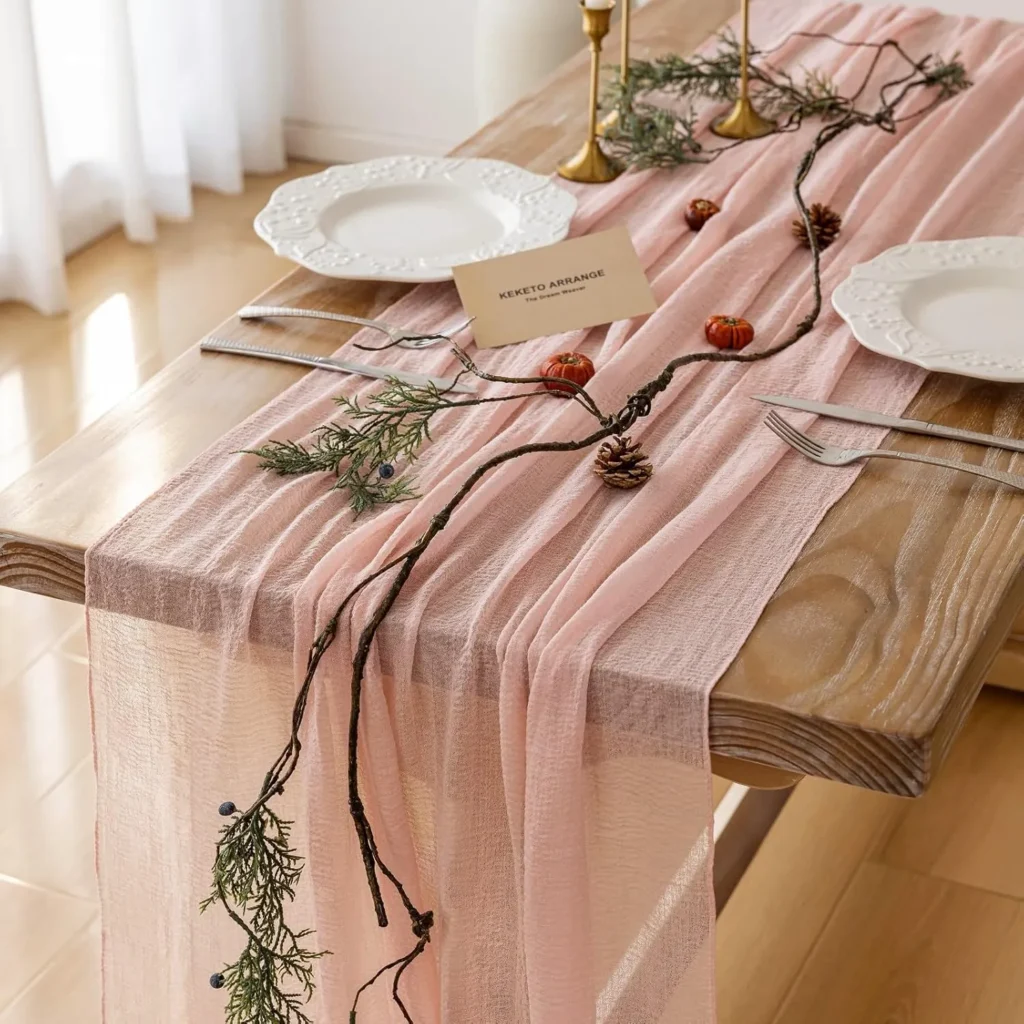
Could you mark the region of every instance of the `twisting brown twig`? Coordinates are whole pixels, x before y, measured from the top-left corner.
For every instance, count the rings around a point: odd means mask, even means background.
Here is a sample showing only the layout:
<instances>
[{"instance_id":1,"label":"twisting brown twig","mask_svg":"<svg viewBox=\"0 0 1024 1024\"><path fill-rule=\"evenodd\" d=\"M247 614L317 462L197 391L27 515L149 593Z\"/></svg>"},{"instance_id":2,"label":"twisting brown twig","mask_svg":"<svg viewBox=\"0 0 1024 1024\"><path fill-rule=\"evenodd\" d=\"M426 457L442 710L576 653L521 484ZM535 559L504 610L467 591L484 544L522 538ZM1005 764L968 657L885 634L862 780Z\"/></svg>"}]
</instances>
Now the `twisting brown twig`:
<instances>
[{"instance_id":1,"label":"twisting brown twig","mask_svg":"<svg viewBox=\"0 0 1024 1024\"><path fill-rule=\"evenodd\" d=\"M860 125L893 132L902 120L925 113L942 100L970 84L957 61L941 62L930 56L915 62L893 41L876 44L836 41L846 45L875 47L876 52L863 85L848 100L819 90L812 100L826 104L830 116L799 163L793 182L793 197L807 233L811 255L812 301L810 309L785 338L768 348L752 352L701 350L672 359L657 376L633 392L617 412L605 415L585 389L570 382L574 398L599 424L585 437L574 440L527 443L498 454L478 465L436 514L415 544L360 580L345 597L311 646L305 676L294 704L289 740L266 775L258 797L246 811L236 814L233 803L222 805L222 812L233 816L218 841L213 890L205 905L221 902L249 939L241 958L214 977L215 986L230 985L229 1024L271 1020L278 1024L309 1024L300 1003L312 993L312 960L321 955L302 949L298 942L308 933L292 933L282 921L284 898L293 898L301 861L287 845L287 828L268 806L296 770L302 747L300 732L311 688L322 658L335 640L342 616L354 598L375 581L394 571L394 578L373 609L358 638L352 661L348 746L349 806L378 923L389 925L379 875L387 879L404 906L416 944L407 954L383 966L355 992L349 1024L356 1024L360 996L392 970L392 997L407 1022L413 1022L398 990L402 976L427 947L434 922L433 911L419 911L405 887L381 856L360 794L358 741L366 663L376 634L426 550L479 481L491 471L516 458L539 453L580 451L625 431L651 412L656 397L670 386L678 369L697 363L751 363L770 358L795 344L812 330L822 310L820 251L801 189L820 151L845 132ZM854 105L887 48L899 54L912 70L882 87L880 108L872 113L857 111ZM809 106L798 103L799 92L788 75L752 66L752 77L768 76L782 100L795 104L778 131L797 130ZM518 385L546 383L543 377L516 378L486 373L460 347L452 345L464 371L488 381ZM937 86L936 100L901 118L895 109L913 92ZM543 394L537 391L452 402L438 395L438 408L449 409ZM712 159L727 146L706 154L684 145L685 161ZM706 75L714 63L702 58L694 63L694 76ZM284 993L282 979L297 980L303 994ZM254 895L253 877L262 869L270 880ZM712 87L720 91L726 86L719 80Z\"/></svg>"}]
</instances>

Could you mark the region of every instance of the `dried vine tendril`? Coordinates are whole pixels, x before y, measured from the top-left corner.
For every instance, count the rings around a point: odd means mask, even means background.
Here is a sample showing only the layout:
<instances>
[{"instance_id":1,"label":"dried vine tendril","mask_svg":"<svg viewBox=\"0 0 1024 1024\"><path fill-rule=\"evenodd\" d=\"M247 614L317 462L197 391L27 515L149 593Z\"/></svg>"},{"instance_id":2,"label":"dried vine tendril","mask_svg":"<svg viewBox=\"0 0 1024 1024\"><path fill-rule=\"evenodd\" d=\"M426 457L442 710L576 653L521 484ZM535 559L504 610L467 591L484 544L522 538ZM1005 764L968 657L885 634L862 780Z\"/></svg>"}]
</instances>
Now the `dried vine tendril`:
<instances>
[{"instance_id":1,"label":"dried vine tendril","mask_svg":"<svg viewBox=\"0 0 1024 1024\"><path fill-rule=\"evenodd\" d=\"M220 811L230 818L217 843L212 890L202 908L220 904L247 937L240 957L213 976L210 983L228 988L227 1024L312 1024L304 1009L313 993L314 962L325 954L305 948L306 931L293 932L284 919L302 871L302 860L290 843L290 823L281 820L268 805L295 772L302 751L301 727L318 665L333 642L346 607L370 584L392 573L393 578L361 631L351 665L351 700L348 739L349 807L378 924L388 926L381 879L395 891L409 920L413 942L405 955L383 966L355 992L349 1022L356 1024L361 995L381 979L390 975L392 997L407 1022L414 1024L399 992L402 975L425 950L434 922L433 911L419 909L380 853L359 790L358 735L366 663L377 632L424 552L481 478L508 461L535 453L581 451L624 431L651 412L655 398L669 387L678 369L699 362L749 363L771 358L810 333L822 309L820 255L801 189L820 151L852 127L874 127L892 133L902 121L919 116L970 85L962 63L929 55L916 62L892 40L877 44L842 41L823 34L797 33L876 50L863 83L851 97L841 97L829 80L812 73L802 83L756 58L750 74L761 90L759 100L779 120L778 132L795 131L809 115L826 120L797 166L792 195L810 240L813 300L809 311L783 340L759 352L703 350L672 359L657 376L632 393L617 412L605 415L582 387L572 395L595 419L593 432L577 440L532 442L498 454L476 466L411 547L363 578L348 593L311 646L305 676L294 705L289 740L267 773L255 801L243 812L226 802ZM256 451L264 468L281 473L334 472L357 512L380 501L403 500L414 495L408 483L397 493L367 482L371 468L398 455L412 462L434 415L442 411L551 393L523 390L489 398L454 400L448 392L391 382L364 405L349 399L340 400L351 423L326 427L309 446L275 442ZM642 97L656 91L725 101L736 95L740 68L735 37L725 34L717 56L632 63L629 82L615 97L620 126L609 139L619 155L637 167L709 161L736 142L708 150L693 136L694 114L669 114ZM893 51L908 65L904 73L882 85L875 111L856 109L884 52ZM515 385L542 384L544 379L504 377L486 373L460 348L452 346L465 372L486 380ZM928 103L905 115L897 111L907 98L926 89L935 92Z\"/></svg>"}]
</instances>

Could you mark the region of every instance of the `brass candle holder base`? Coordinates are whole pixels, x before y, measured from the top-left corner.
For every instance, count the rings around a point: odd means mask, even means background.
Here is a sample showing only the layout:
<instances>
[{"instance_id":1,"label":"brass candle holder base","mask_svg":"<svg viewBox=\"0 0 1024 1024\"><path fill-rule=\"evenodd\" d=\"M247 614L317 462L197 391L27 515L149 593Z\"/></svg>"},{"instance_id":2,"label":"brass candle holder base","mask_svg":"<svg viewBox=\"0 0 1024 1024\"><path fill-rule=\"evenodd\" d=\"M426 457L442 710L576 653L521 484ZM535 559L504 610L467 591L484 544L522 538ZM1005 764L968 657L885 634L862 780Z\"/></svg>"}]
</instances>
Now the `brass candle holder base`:
<instances>
[{"instance_id":1,"label":"brass candle holder base","mask_svg":"<svg viewBox=\"0 0 1024 1024\"><path fill-rule=\"evenodd\" d=\"M557 167L558 174L568 180L584 183L605 183L613 180L621 174L621 169L604 153L596 139L587 139L575 156Z\"/></svg>"},{"instance_id":2,"label":"brass candle holder base","mask_svg":"<svg viewBox=\"0 0 1024 1024\"><path fill-rule=\"evenodd\" d=\"M557 168L558 175L568 180L584 183L603 183L613 180L621 173L621 169L603 152L597 139L598 133L597 113L600 78L600 58L603 38L608 34L614 2L603 8L589 8L581 0L580 5L584 31L590 40L591 64L588 129L586 141L575 155Z\"/></svg>"},{"instance_id":3,"label":"brass candle holder base","mask_svg":"<svg viewBox=\"0 0 1024 1024\"><path fill-rule=\"evenodd\" d=\"M750 0L742 0L741 7L742 29L742 41L740 55L740 72L739 95L731 112L711 125L711 131L721 137L738 140L744 140L762 137L772 133L776 128L776 122L760 115L752 105L749 92L749 12Z\"/></svg>"},{"instance_id":4,"label":"brass candle holder base","mask_svg":"<svg viewBox=\"0 0 1024 1024\"><path fill-rule=\"evenodd\" d=\"M740 140L758 138L772 133L777 126L775 121L764 117L755 110L748 96L743 96L736 101L732 111L711 125L711 131L721 137Z\"/></svg>"}]
</instances>

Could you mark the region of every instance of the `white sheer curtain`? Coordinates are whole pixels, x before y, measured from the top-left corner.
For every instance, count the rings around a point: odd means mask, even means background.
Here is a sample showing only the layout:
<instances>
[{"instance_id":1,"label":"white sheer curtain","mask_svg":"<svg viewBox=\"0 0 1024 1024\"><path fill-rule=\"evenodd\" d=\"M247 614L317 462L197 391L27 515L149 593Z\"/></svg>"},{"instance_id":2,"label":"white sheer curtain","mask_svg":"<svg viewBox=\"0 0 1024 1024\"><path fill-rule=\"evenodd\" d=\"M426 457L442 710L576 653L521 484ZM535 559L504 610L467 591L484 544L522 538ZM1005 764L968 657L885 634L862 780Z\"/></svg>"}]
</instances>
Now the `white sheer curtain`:
<instances>
[{"instance_id":1,"label":"white sheer curtain","mask_svg":"<svg viewBox=\"0 0 1024 1024\"><path fill-rule=\"evenodd\" d=\"M0 0L0 299L20 299L47 313L62 311L65 303L64 255L119 223L132 241L153 241L158 217L185 218L190 215L192 184L232 193L242 189L244 171L269 172L283 168L283 41L285 0Z\"/></svg>"}]
</instances>

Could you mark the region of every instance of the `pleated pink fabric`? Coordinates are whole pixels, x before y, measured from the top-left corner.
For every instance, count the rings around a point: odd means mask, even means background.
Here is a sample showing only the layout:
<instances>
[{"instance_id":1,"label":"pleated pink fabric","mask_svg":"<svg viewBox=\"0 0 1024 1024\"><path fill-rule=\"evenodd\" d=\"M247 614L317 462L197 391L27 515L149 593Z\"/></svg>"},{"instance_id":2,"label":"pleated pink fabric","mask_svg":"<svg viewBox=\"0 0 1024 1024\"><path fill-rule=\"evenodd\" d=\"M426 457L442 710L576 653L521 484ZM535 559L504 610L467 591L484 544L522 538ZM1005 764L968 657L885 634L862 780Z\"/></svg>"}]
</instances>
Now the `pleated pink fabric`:
<instances>
[{"instance_id":1,"label":"pleated pink fabric","mask_svg":"<svg viewBox=\"0 0 1024 1024\"><path fill-rule=\"evenodd\" d=\"M798 458L762 427L755 392L787 392L900 413L921 383L924 372L862 351L829 306L811 337L774 359L751 366L690 366L634 430L656 466L652 481L635 492L610 491L592 474L591 452L521 458L486 477L430 548L379 635L368 669L361 749L364 795L384 856L438 922L430 945L402 982L416 1024L708 1024L714 1017L708 695L822 516L851 484L858 470L824 470ZM593 424L578 406L551 398L444 413L416 471L422 499L354 519L326 478L272 478L239 451L270 439L301 438L334 415L333 395L369 392L366 381L313 372L199 457L87 553L87 576L99 809L98 838L106 1024L210 1024L223 1018L223 998L206 979L238 953L242 936L222 915L195 912L207 889L222 799L246 806L286 737L290 704L313 636L356 580L410 544L474 466L489 456L528 440L583 437ZM549 354L569 348L588 353L600 369L589 388L601 407L612 410L675 355L703 348L702 322L710 312L746 315L766 347L790 330L811 304L809 258L790 235L792 174L814 128L737 148L710 166L627 175L607 186L581 189L575 234L626 223L661 304L651 317L477 354L482 367L504 374L532 374ZM823 257L826 296L853 265L905 240L1020 233L1024 227L1024 28L926 11L795 4L757 32L765 43L793 27L865 41L896 37L911 54L962 52L976 87L896 133L855 130L820 155L805 194L843 211L844 232ZM413 943L399 905L388 930L376 928L347 808L345 755L351 651L380 587L356 601L323 665L307 716L302 767L280 803L297 822L309 869L292 917L335 955L323 960L312 1013L318 1024L345 1022L356 986ZM793 37L775 55L779 64L825 68L848 93L865 73L871 54ZM388 312L388 321L433 329L455 324L460 308L451 285L420 286ZM452 372L454 359L442 348L381 353L380 360L431 374ZM401 1020L385 984L368 993L359 1019L376 1024ZM683 209L697 195L715 199L723 209L698 235L685 228ZM872 445L879 431L822 422L821 434Z\"/></svg>"}]
</instances>

